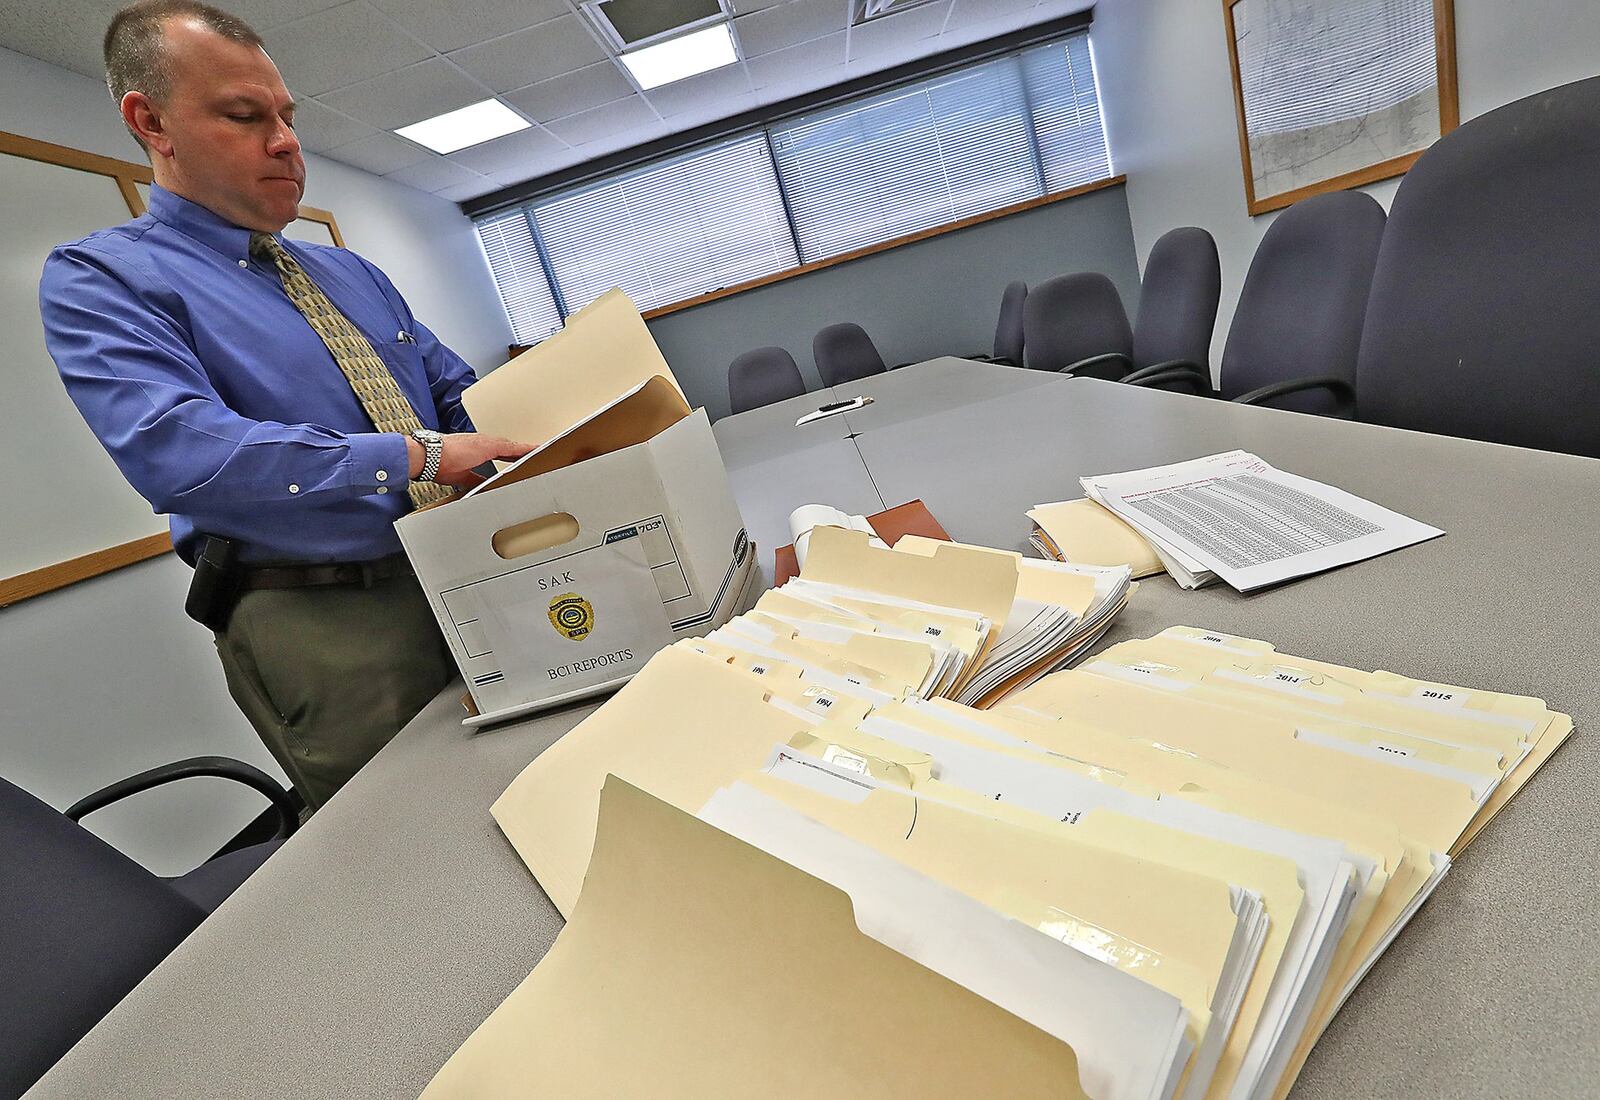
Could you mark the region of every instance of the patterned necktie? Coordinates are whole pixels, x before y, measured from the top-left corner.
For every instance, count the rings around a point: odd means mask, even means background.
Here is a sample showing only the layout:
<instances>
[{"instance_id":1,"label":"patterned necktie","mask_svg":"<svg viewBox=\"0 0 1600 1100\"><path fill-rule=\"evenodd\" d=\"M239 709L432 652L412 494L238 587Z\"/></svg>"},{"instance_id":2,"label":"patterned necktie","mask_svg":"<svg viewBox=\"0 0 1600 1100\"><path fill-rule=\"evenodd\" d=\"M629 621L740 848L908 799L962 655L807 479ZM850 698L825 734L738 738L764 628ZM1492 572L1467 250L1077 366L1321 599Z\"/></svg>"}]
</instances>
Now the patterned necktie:
<instances>
[{"instance_id":1,"label":"patterned necktie","mask_svg":"<svg viewBox=\"0 0 1600 1100\"><path fill-rule=\"evenodd\" d=\"M320 337L351 386L378 432L408 434L423 426L390 371L362 333L333 304L280 242L269 234L257 232L250 237L250 251L258 260L271 263L277 270L288 297ZM407 490L416 509L450 498L454 492L440 484L412 481Z\"/></svg>"}]
</instances>

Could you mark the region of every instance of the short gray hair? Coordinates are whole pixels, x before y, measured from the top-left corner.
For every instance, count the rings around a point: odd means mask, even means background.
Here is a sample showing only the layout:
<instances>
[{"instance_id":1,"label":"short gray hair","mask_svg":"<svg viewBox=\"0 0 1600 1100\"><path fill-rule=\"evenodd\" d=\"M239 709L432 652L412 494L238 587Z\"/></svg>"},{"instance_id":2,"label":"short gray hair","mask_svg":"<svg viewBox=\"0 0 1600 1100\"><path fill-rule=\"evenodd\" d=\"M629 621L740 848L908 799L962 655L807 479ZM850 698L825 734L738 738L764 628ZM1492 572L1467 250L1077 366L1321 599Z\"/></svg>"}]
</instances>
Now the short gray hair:
<instances>
[{"instance_id":1,"label":"short gray hair","mask_svg":"<svg viewBox=\"0 0 1600 1100\"><path fill-rule=\"evenodd\" d=\"M164 103L171 92L173 79L164 38L165 23L172 18L191 18L223 37L248 46L264 46L261 36L243 20L210 5L193 0L140 0L116 12L103 39L107 86L114 101L119 104L129 91L140 91L157 104ZM134 138L144 144L135 132Z\"/></svg>"}]
</instances>

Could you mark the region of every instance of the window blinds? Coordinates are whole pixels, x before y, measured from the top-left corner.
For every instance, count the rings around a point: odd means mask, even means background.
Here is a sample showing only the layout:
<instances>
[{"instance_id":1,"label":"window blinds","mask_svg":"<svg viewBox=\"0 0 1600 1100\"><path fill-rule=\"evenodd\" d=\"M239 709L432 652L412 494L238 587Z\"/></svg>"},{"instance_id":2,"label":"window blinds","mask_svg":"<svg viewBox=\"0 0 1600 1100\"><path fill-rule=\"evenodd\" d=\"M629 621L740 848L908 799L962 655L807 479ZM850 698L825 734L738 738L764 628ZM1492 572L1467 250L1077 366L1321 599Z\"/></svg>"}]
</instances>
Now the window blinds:
<instances>
[{"instance_id":1,"label":"window blinds","mask_svg":"<svg viewBox=\"0 0 1600 1100\"><path fill-rule=\"evenodd\" d=\"M1107 177L1111 172L1087 35L1080 35L833 106L628 171L484 219L478 229L519 342L534 343L558 326L560 318L618 285L643 309L653 308Z\"/></svg>"},{"instance_id":2,"label":"window blinds","mask_svg":"<svg viewBox=\"0 0 1600 1100\"><path fill-rule=\"evenodd\" d=\"M771 143L796 226L801 259L807 263L953 221L1044 193L1030 147L1026 101L1015 59L1003 58L949 76L840 105L775 126Z\"/></svg>"},{"instance_id":3,"label":"window blinds","mask_svg":"<svg viewBox=\"0 0 1600 1100\"><path fill-rule=\"evenodd\" d=\"M493 216L478 222L476 228L509 319L515 343L532 345L559 328L562 320L539 258L533 235L524 211L517 210Z\"/></svg>"},{"instance_id":4,"label":"window blinds","mask_svg":"<svg viewBox=\"0 0 1600 1100\"><path fill-rule=\"evenodd\" d=\"M567 310L577 310L614 286L620 286L642 311L794 266L798 262L763 134L756 133L630 172L533 206L532 213Z\"/></svg>"},{"instance_id":5,"label":"window blinds","mask_svg":"<svg viewBox=\"0 0 1600 1100\"><path fill-rule=\"evenodd\" d=\"M1088 36L1079 35L1025 51L1018 58L1031 103L1031 119L1043 168L1046 192L1056 192L1112 175L1110 156L1100 112L1096 82Z\"/></svg>"}]
</instances>

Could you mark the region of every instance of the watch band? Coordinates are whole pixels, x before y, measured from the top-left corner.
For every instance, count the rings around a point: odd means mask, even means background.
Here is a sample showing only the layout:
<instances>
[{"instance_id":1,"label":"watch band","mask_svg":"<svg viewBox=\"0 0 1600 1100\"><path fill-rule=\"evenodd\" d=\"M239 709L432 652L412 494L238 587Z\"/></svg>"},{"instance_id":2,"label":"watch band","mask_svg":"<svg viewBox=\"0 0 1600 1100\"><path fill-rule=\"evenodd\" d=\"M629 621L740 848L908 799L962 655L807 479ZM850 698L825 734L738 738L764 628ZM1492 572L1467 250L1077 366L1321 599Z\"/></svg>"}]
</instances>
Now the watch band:
<instances>
[{"instance_id":1,"label":"watch band","mask_svg":"<svg viewBox=\"0 0 1600 1100\"><path fill-rule=\"evenodd\" d=\"M426 430L413 431L413 437L424 447L425 457L423 466L416 480L423 482L435 482L441 464L443 443L442 438L438 433Z\"/></svg>"}]
</instances>

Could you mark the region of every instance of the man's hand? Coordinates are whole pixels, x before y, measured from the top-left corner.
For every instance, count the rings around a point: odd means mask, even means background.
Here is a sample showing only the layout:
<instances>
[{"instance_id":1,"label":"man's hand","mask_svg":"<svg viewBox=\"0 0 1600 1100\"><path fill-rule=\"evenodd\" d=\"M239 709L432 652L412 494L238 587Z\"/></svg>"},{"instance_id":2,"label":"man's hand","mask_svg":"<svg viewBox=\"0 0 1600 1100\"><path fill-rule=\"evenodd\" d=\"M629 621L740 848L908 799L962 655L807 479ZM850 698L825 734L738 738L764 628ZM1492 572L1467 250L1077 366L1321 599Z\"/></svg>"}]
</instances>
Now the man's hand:
<instances>
[{"instance_id":1,"label":"man's hand","mask_svg":"<svg viewBox=\"0 0 1600 1100\"><path fill-rule=\"evenodd\" d=\"M493 459L512 460L522 457L533 450L532 446L478 433L461 433L442 435L442 455L439 469L435 479L437 483L462 488L471 488L485 479L474 469ZM423 446L410 436L405 436L409 459L409 477L414 480L422 473L426 455Z\"/></svg>"}]
</instances>

